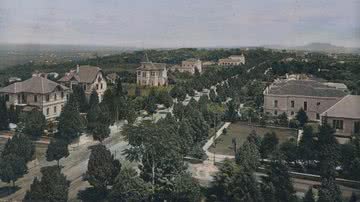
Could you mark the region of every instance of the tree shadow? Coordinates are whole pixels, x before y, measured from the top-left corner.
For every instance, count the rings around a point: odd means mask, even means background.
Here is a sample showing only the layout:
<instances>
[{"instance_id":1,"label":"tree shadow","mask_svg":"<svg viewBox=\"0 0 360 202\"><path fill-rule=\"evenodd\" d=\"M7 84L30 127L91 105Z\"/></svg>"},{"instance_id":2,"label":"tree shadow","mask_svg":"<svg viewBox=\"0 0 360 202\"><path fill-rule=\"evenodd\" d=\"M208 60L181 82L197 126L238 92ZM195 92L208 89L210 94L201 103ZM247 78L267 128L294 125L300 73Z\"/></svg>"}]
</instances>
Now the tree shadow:
<instances>
[{"instance_id":1,"label":"tree shadow","mask_svg":"<svg viewBox=\"0 0 360 202\"><path fill-rule=\"evenodd\" d=\"M100 190L96 189L93 187L89 187L84 190L80 191L76 197L82 201L87 202L97 202L104 201L106 199L107 195L107 191L105 190Z\"/></svg>"},{"instance_id":2,"label":"tree shadow","mask_svg":"<svg viewBox=\"0 0 360 202\"><path fill-rule=\"evenodd\" d=\"M0 198L2 198L10 195L14 193L20 189L20 187L18 186L12 187L14 186L3 186L5 187L0 187Z\"/></svg>"}]
</instances>

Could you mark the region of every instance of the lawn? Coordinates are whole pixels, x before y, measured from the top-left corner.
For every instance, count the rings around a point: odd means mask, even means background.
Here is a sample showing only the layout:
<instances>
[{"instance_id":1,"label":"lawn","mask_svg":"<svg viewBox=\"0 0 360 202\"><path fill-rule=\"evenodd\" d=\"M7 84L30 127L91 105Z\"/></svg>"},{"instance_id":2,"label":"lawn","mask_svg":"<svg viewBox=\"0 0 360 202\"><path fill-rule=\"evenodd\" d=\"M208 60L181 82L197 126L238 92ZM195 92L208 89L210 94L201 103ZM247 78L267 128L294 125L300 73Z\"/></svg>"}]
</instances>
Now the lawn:
<instances>
[{"instance_id":1,"label":"lawn","mask_svg":"<svg viewBox=\"0 0 360 202\"><path fill-rule=\"evenodd\" d=\"M284 142L289 139L292 138L296 138L296 130L286 129L272 128L262 127L250 126L245 123L239 122L238 123L234 123L230 125L227 129L227 134L225 135L221 135L217 140L216 148L215 149L213 145L209 148L210 152L215 152L218 154L230 155L234 155L233 149L232 146L232 139L235 138L237 143L238 147L243 144L249 134L254 130L255 130L257 134L261 137L263 137L265 133L271 132L275 132L278 138L280 143Z\"/></svg>"}]
</instances>

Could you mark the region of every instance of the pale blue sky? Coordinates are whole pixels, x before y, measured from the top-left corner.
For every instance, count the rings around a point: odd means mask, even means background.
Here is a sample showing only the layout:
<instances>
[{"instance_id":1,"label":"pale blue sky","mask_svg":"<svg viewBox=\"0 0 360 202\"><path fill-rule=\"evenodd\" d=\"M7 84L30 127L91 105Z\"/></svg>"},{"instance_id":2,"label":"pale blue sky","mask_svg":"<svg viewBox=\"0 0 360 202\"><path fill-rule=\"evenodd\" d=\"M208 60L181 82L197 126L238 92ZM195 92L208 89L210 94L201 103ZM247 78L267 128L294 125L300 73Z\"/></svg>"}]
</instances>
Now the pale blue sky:
<instances>
[{"instance_id":1,"label":"pale blue sky","mask_svg":"<svg viewBox=\"0 0 360 202\"><path fill-rule=\"evenodd\" d=\"M329 42L337 45L352 46L360 46L360 0L216 0L0 0L0 42L17 43L85 44L126 46L149 47L186 47L209 46L252 46L268 44L293 45L302 45L312 42Z\"/></svg>"}]
</instances>

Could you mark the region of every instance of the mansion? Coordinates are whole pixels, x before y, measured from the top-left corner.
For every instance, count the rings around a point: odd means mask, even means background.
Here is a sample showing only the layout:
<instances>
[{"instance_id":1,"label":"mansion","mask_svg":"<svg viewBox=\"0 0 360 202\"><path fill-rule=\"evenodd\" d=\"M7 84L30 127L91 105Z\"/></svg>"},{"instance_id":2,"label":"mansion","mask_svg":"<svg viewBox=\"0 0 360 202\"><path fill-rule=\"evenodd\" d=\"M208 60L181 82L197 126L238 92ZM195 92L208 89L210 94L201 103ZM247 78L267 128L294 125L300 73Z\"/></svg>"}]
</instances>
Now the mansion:
<instances>
[{"instance_id":1,"label":"mansion","mask_svg":"<svg viewBox=\"0 0 360 202\"><path fill-rule=\"evenodd\" d=\"M168 83L167 71L165 62L164 63L143 62L142 62L140 67L138 67L136 71L137 73L137 85L144 86L166 86Z\"/></svg>"},{"instance_id":2,"label":"mansion","mask_svg":"<svg viewBox=\"0 0 360 202\"><path fill-rule=\"evenodd\" d=\"M16 82L10 85L0 89L0 95L5 96L7 106L9 107L12 105L18 108L19 107L25 111L37 110L41 111L44 115L47 120L52 120L60 116L60 114L67 100L70 89L63 85L59 84L55 82L39 76L34 76L26 81Z\"/></svg>"},{"instance_id":3,"label":"mansion","mask_svg":"<svg viewBox=\"0 0 360 202\"><path fill-rule=\"evenodd\" d=\"M95 89L99 97L99 101L101 102L103 98L104 92L106 91L107 87L107 83L104 75L100 67L85 65L81 66L77 65L76 69L71 70L58 80L59 83L71 89L74 85L78 85L82 87L84 89L87 99L89 99L92 92Z\"/></svg>"},{"instance_id":4,"label":"mansion","mask_svg":"<svg viewBox=\"0 0 360 202\"><path fill-rule=\"evenodd\" d=\"M218 64L218 65L223 66L237 66L243 64L245 64L245 57L242 53L242 55L231 55L230 57L222 59L219 59Z\"/></svg>"}]
</instances>

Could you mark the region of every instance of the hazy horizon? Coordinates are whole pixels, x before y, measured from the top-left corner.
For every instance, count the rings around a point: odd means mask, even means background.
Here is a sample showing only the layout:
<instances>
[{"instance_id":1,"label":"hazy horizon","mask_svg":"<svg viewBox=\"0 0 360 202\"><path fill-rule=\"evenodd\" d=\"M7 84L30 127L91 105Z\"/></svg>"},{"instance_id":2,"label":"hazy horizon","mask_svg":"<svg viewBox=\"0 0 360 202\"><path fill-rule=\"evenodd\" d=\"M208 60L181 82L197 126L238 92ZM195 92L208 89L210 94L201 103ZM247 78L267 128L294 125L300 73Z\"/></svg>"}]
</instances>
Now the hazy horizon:
<instances>
[{"instance_id":1,"label":"hazy horizon","mask_svg":"<svg viewBox=\"0 0 360 202\"><path fill-rule=\"evenodd\" d=\"M355 0L338 1L334 0L321 0L317 1L303 0L271 0L264 2L230 0L222 2L214 0L177 1L173 0L159 0L155 2L139 0L84 1L86 0L72 1L67 0L59 1L48 1L2 0L0 4L0 43L15 44L75 45L150 48L207 47L245 47L270 45L293 46L300 46L315 42L328 43L339 46L352 47L360 47L360 2Z\"/></svg>"}]
</instances>

